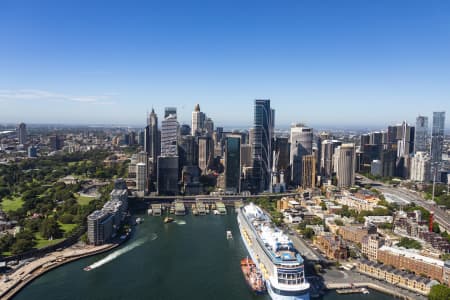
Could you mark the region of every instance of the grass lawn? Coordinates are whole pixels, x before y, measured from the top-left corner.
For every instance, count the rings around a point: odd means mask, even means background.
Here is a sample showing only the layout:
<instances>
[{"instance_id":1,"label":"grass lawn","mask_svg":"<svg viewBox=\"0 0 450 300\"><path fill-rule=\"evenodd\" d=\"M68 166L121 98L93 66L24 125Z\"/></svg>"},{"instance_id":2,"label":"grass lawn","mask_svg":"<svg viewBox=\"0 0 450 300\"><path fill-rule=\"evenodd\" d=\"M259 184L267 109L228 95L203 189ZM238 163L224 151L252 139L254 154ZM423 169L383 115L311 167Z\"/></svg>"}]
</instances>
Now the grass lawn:
<instances>
[{"instance_id":1,"label":"grass lawn","mask_svg":"<svg viewBox=\"0 0 450 300\"><path fill-rule=\"evenodd\" d=\"M36 243L35 248L39 249L56 244L64 240L64 238L49 240L46 239L41 236L40 233L36 233L35 236L37 245Z\"/></svg>"},{"instance_id":2,"label":"grass lawn","mask_svg":"<svg viewBox=\"0 0 450 300\"><path fill-rule=\"evenodd\" d=\"M12 198L3 198L2 202L1 203L2 210L6 212L15 211L22 207L24 203L24 201L19 197L14 197Z\"/></svg>"},{"instance_id":3,"label":"grass lawn","mask_svg":"<svg viewBox=\"0 0 450 300\"><path fill-rule=\"evenodd\" d=\"M64 224L60 222L57 223L59 224L61 229L65 232L69 232L74 229L77 225L78 224Z\"/></svg>"},{"instance_id":4,"label":"grass lawn","mask_svg":"<svg viewBox=\"0 0 450 300\"><path fill-rule=\"evenodd\" d=\"M79 205L83 205L81 206L88 205L93 199L94 201L95 197L79 196L81 195L77 193L76 192L75 197Z\"/></svg>"},{"instance_id":5,"label":"grass lawn","mask_svg":"<svg viewBox=\"0 0 450 300\"><path fill-rule=\"evenodd\" d=\"M36 234L35 232L36 244L35 248L39 249L56 244L66 239L62 238L50 240L43 238L39 232L37 232ZM64 233L67 232L71 231L73 229L78 225L74 224L65 224L58 222L60 226Z\"/></svg>"}]
</instances>

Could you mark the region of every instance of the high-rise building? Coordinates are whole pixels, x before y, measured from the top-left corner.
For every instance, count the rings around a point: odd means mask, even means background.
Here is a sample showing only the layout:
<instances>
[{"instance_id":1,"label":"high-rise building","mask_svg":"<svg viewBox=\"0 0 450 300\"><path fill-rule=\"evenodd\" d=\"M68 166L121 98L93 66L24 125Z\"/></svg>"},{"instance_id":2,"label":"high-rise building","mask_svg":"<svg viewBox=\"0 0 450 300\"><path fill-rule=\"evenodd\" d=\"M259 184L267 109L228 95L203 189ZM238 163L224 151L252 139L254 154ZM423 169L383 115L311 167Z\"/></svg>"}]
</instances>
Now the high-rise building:
<instances>
[{"instance_id":1,"label":"high-rise building","mask_svg":"<svg viewBox=\"0 0 450 300\"><path fill-rule=\"evenodd\" d=\"M355 144L343 144L335 149L335 166L337 181L337 186L341 188L354 186L355 180L355 165L356 161L355 156Z\"/></svg>"},{"instance_id":2,"label":"high-rise building","mask_svg":"<svg viewBox=\"0 0 450 300\"><path fill-rule=\"evenodd\" d=\"M208 117L205 121L204 124L204 130L207 136L212 136L214 132L214 123L212 119Z\"/></svg>"},{"instance_id":3,"label":"high-rise building","mask_svg":"<svg viewBox=\"0 0 450 300\"><path fill-rule=\"evenodd\" d=\"M272 121L273 112L270 107L270 100L264 100L256 99L254 106L254 123L253 130L252 151L253 168L252 171L252 188L254 192L261 192L269 189L270 182L271 162L272 148L271 150L272 138L272 133L274 125ZM251 135L249 139L252 139Z\"/></svg>"},{"instance_id":4,"label":"high-rise building","mask_svg":"<svg viewBox=\"0 0 450 300\"><path fill-rule=\"evenodd\" d=\"M431 159L432 163L437 164L441 163L442 161L443 146L444 138L445 113L446 112L433 112L433 125L432 129L431 152Z\"/></svg>"},{"instance_id":5,"label":"high-rise building","mask_svg":"<svg viewBox=\"0 0 450 300\"><path fill-rule=\"evenodd\" d=\"M145 140L144 151L152 158L155 165L156 165L157 158L159 155L161 150L160 141L160 134L158 128L158 118L153 108L150 114L149 114L147 122L147 126L145 130Z\"/></svg>"},{"instance_id":6,"label":"high-rise building","mask_svg":"<svg viewBox=\"0 0 450 300\"><path fill-rule=\"evenodd\" d=\"M428 152L428 131L429 133L428 124L428 117L424 116L418 116L416 119L415 133L414 148L414 153L421 152Z\"/></svg>"},{"instance_id":7,"label":"high-rise building","mask_svg":"<svg viewBox=\"0 0 450 300\"><path fill-rule=\"evenodd\" d=\"M415 129L414 127L409 125L405 120L402 124L397 126L397 157L409 157L412 152L413 154L414 148L414 141Z\"/></svg>"},{"instance_id":8,"label":"high-rise building","mask_svg":"<svg viewBox=\"0 0 450 300\"><path fill-rule=\"evenodd\" d=\"M19 144L25 145L27 142L27 133L26 124L24 123L20 123L18 127L17 132Z\"/></svg>"},{"instance_id":9,"label":"high-rise building","mask_svg":"<svg viewBox=\"0 0 450 300\"><path fill-rule=\"evenodd\" d=\"M286 172L289 168L290 164L290 151L289 138L287 137L275 137L274 145L275 149L275 150L278 154L278 165L276 166L277 170L281 172L282 171Z\"/></svg>"},{"instance_id":10,"label":"high-rise building","mask_svg":"<svg viewBox=\"0 0 450 300\"><path fill-rule=\"evenodd\" d=\"M179 129L179 125L176 114L170 114L162 121L161 132L161 156L168 157L178 156L178 143Z\"/></svg>"},{"instance_id":11,"label":"high-rise building","mask_svg":"<svg viewBox=\"0 0 450 300\"><path fill-rule=\"evenodd\" d=\"M105 243L110 239L113 232L113 215L103 210L97 210L90 214L87 218L87 224L88 226L87 235L89 242L94 245L101 245Z\"/></svg>"},{"instance_id":12,"label":"high-rise building","mask_svg":"<svg viewBox=\"0 0 450 300\"><path fill-rule=\"evenodd\" d=\"M320 173L326 181L331 179L333 174L334 166L333 156L336 148L342 144L343 143L337 140L323 140L322 143L321 152L322 150L320 168L321 168Z\"/></svg>"},{"instance_id":13,"label":"high-rise building","mask_svg":"<svg viewBox=\"0 0 450 300\"><path fill-rule=\"evenodd\" d=\"M370 144L371 137L370 134L362 134L360 137L360 145L361 149L364 145Z\"/></svg>"},{"instance_id":14,"label":"high-rise building","mask_svg":"<svg viewBox=\"0 0 450 300\"><path fill-rule=\"evenodd\" d=\"M54 135L49 137L49 146L52 151L57 151L62 149L64 145L64 140L62 136L56 135Z\"/></svg>"},{"instance_id":15,"label":"high-rise building","mask_svg":"<svg viewBox=\"0 0 450 300\"><path fill-rule=\"evenodd\" d=\"M180 161L183 166L194 166L198 165L198 147L195 136L187 135L181 137L180 145L179 150Z\"/></svg>"},{"instance_id":16,"label":"high-rise building","mask_svg":"<svg viewBox=\"0 0 450 300\"><path fill-rule=\"evenodd\" d=\"M240 154L241 162L241 168L245 168L252 167L252 154L251 145L249 144L242 144L241 147L241 156Z\"/></svg>"},{"instance_id":17,"label":"high-rise building","mask_svg":"<svg viewBox=\"0 0 450 300\"><path fill-rule=\"evenodd\" d=\"M176 107L167 107L165 108L164 119L170 116L171 115L175 116L177 115L177 111Z\"/></svg>"},{"instance_id":18,"label":"high-rise building","mask_svg":"<svg viewBox=\"0 0 450 300\"><path fill-rule=\"evenodd\" d=\"M431 161L430 157L427 152L417 152L411 160L411 164L410 179L413 181L423 182L427 182L431 181Z\"/></svg>"},{"instance_id":19,"label":"high-rise building","mask_svg":"<svg viewBox=\"0 0 450 300\"><path fill-rule=\"evenodd\" d=\"M28 149L28 157L31 158L36 158L37 156L37 149L36 147L32 145L32 147L31 145Z\"/></svg>"},{"instance_id":20,"label":"high-rise building","mask_svg":"<svg viewBox=\"0 0 450 300\"><path fill-rule=\"evenodd\" d=\"M241 165L240 154L241 149L240 138L236 137L227 137L225 140L225 187L226 191L240 192Z\"/></svg>"},{"instance_id":21,"label":"high-rise building","mask_svg":"<svg viewBox=\"0 0 450 300\"><path fill-rule=\"evenodd\" d=\"M158 159L157 179L158 177L157 193L160 195L177 195L179 190L178 184L179 178L179 160L177 156L165 156L167 157L160 156Z\"/></svg>"},{"instance_id":22,"label":"high-rise building","mask_svg":"<svg viewBox=\"0 0 450 300\"><path fill-rule=\"evenodd\" d=\"M313 130L309 128L302 124L296 124L292 126L290 132L290 154L291 176L291 183L296 186L302 185L302 160L303 156L312 154L313 134Z\"/></svg>"},{"instance_id":23,"label":"high-rise building","mask_svg":"<svg viewBox=\"0 0 450 300\"><path fill-rule=\"evenodd\" d=\"M143 162L140 162L136 164L136 187L137 191L145 193L146 192L147 182L147 164Z\"/></svg>"},{"instance_id":24,"label":"high-rise building","mask_svg":"<svg viewBox=\"0 0 450 300\"><path fill-rule=\"evenodd\" d=\"M314 188L316 185L316 165L315 156L313 155L306 155L302 156L302 181L301 179L303 189Z\"/></svg>"},{"instance_id":25,"label":"high-rise building","mask_svg":"<svg viewBox=\"0 0 450 300\"><path fill-rule=\"evenodd\" d=\"M213 158L214 152L214 144L212 138L208 136L201 136L203 137L198 137L198 165L202 172L202 174L206 174L207 171Z\"/></svg>"},{"instance_id":26,"label":"high-rise building","mask_svg":"<svg viewBox=\"0 0 450 300\"><path fill-rule=\"evenodd\" d=\"M204 129L206 115L204 113L200 111L200 107L198 103L193 110L192 115L192 119L191 134L194 136L201 135Z\"/></svg>"},{"instance_id":27,"label":"high-rise building","mask_svg":"<svg viewBox=\"0 0 450 300\"><path fill-rule=\"evenodd\" d=\"M370 144L375 145L382 145L382 141L383 135L381 132L371 132L370 135Z\"/></svg>"}]
</instances>

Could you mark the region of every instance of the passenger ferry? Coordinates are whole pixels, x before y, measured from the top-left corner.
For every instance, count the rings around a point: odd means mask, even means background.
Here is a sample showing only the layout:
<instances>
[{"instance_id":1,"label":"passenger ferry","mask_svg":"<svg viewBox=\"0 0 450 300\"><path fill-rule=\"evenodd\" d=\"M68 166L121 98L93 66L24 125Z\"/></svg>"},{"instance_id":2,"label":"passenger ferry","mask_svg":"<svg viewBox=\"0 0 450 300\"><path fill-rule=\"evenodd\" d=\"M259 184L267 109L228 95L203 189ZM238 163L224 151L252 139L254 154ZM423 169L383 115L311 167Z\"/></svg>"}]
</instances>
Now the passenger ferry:
<instances>
[{"instance_id":1,"label":"passenger ferry","mask_svg":"<svg viewBox=\"0 0 450 300\"><path fill-rule=\"evenodd\" d=\"M241 235L245 245L254 263L262 274L266 284L267 290L273 300L310 300L309 290L311 285L305 279L304 263L303 259L290 240L283 232L273 225L269 217L265 214L261 208L252 203L243 207L238 210L238 222Z\"/></svg>"}]
</instances>

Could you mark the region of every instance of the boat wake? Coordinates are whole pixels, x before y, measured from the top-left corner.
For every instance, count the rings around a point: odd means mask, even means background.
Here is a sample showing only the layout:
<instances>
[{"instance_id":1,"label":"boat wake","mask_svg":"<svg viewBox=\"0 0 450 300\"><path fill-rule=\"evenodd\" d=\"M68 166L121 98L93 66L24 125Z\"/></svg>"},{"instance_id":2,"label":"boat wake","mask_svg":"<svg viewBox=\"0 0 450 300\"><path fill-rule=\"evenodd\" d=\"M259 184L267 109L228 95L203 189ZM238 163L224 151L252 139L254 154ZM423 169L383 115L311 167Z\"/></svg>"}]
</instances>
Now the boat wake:
<instances>
[{"instance_id":1,"label":"boat wake","mask_svg":"<svg viewBox=\"0 0 450 300\"><path fill-rule=\"evenodd\" d=\"M156 233L152 233L150 237L150 241L154 241L155 240L159 237L158 236Z\"/></svg>"},{"instance_id":2,"label":"boat wake","mask_svg":"<svg viewBox=\"0 0 450 300\"><path fill-rule=\"evenodd\" d=\"M108 255L102 259L92 264L85 268L85 270L89 271L100 267L114 260L120 256L140 246L145 243L148 239L149 238L141 238L130 244ZM151 242L157 239L158 238L157 234L153 233L150 238Z\"/></svg>"},{"instance_id":3,"label":"boat wake","mask_svg":"<svg viewBox=\"0 0 450 300\"><path fill-rule=\"evenodd\" d=\"M186 221L182 220L175 220L175 223L178 225L186 225Z\"/></svg>"}]
</instances>

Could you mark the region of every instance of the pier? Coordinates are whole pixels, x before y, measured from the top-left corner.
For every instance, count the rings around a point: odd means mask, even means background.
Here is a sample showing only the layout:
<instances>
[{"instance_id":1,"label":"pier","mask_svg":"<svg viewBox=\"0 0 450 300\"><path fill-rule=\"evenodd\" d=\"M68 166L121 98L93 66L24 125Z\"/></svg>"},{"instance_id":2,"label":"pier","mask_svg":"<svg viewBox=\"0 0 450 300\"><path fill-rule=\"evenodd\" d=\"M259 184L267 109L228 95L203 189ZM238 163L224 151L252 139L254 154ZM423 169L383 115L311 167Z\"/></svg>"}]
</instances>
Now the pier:
<instances>
[{"instance_id":1,"label":"pier","mask_svg":"<svg viewBox=\"0 0 450 300\"><path fill-rule=\"evenodd\" d=\"M152 211L152 215L155 216L161 216L162 214L162 205L160 204L152 204L151 207Z\"/></svg>"},{"instance_id":2,"label":"pier","mask_svg":"<svg viewBox=\"0 0 450 300\"><path fill-rule=\"evenodd\" d=\"M174 203L174 211L175 215L179 216L183 216L186 215L186 211L185 206L183 202L178 202L178 201Z\"/></svg>"}]
</instances>

